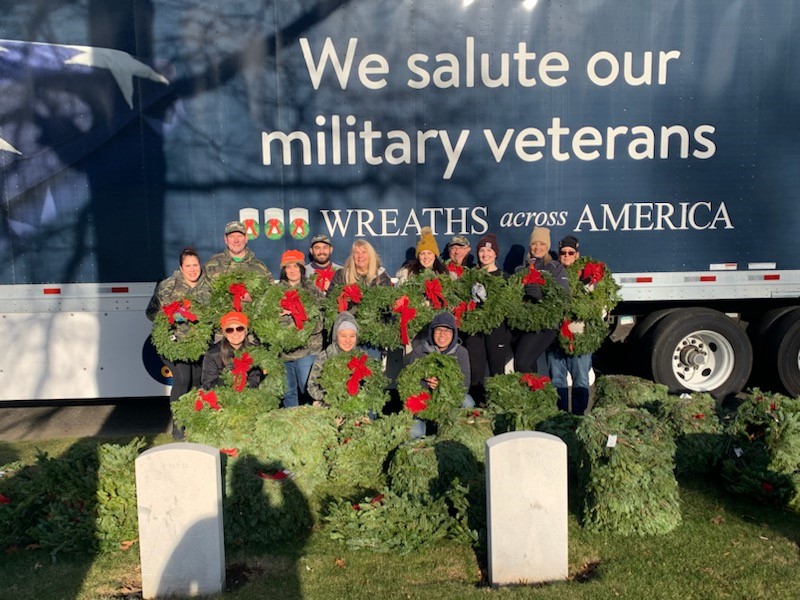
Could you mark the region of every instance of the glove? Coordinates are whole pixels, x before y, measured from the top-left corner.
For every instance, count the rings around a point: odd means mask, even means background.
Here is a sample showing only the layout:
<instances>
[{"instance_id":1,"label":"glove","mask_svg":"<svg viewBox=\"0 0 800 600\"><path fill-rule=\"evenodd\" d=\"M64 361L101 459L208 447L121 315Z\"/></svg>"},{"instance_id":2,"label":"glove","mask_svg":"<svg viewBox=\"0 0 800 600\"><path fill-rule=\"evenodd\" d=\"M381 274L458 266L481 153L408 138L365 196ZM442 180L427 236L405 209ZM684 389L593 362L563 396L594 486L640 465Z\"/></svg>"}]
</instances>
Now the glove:
<instances>
[{"instance_id":1,"label":"glove","mask_svg":"<svg viewBox=\"0 0 800 600\"><path fill-rule=\"evenodd\" d=\"M542 296L542 289L540 285L536 284L526 284L524 287L525 296L535 301L541 300Z\"/></svg>"},{"instance_id":2,"label":"glove","mask_svg":"<svg viewBox=\"0 0 800 600\"><path fill-rule=\"evenodd\" d=\"M483 284L479 283L475 283L471 289L471 298L476 304L480 304L486 300L487 296L486 288Z\"/></svg>"},{"instance_id":3,"label":"glove","mask_svg":"<svg viewBox=\"0 0 800 600\"><path fill-rule=\"evenodd\" d=\"M573 334L577 334L579 335L584 333L585 329L585 323L581 321L577 321L569 323L568 328Z\"/></svg>"},{"instance_id":4,"label":"glove","mask_svg":"<svg viewBox=\"0 0 800 600\"><path fill-rule=\"evenodd\" d=\"M594 291L596 286L595 285L589 277L586 277L580 280L584 287L584 290L588 293L590 293Z\"/></svg>"}]
</instances>

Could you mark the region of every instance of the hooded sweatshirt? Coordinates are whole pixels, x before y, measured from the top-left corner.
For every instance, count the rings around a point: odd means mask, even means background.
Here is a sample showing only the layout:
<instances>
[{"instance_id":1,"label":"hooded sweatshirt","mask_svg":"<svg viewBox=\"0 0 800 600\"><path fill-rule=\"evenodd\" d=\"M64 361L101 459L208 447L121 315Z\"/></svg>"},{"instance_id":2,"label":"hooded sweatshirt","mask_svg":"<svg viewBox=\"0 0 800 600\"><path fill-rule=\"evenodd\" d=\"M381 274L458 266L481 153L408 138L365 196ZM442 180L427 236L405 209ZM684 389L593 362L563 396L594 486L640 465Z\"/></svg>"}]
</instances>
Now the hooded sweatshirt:
<instances>
[{"instance_id":1,"label":"hooded sweatshirt","mask_svg":"<svg viewBox=\"0 0 800 600\"><path fill-rule=\"evenodd\" d=\"M432 352L440 352L433 340L433 332L436 327L444 326L450 328L454 333L453 338L449 346L440 353L455 357L461 369L463 376L465 389L469 389L471 382L471 372L468 352L460 343L458 337L458 330L456 324L455 318L450 312L444 312L436 315L433 319L428 328L428 332L426 340L414 348L405 358L405 364L408 365Z\"/></svg>"},{"instance_id":2,"label":"hooded sweatshirt","mask_svg":"<svg viewBox=\"0 0 800 600\"><path fill-rule=\"evenodd\" d=\"M325 362L329 359L343 352L338 345L338 333L339 329L344 322L350 322L358 329L357 323L354 317L351 313L345 311L338 314L333 325L331 335L331 344L317 355L310 372L307 384L307 393L315 400L322 401L324 397L324 390L319 384L319 378L322 372ZM356 345L351 352L356 353L362 353L363 349Z\"/></svg>"}]
</instances>

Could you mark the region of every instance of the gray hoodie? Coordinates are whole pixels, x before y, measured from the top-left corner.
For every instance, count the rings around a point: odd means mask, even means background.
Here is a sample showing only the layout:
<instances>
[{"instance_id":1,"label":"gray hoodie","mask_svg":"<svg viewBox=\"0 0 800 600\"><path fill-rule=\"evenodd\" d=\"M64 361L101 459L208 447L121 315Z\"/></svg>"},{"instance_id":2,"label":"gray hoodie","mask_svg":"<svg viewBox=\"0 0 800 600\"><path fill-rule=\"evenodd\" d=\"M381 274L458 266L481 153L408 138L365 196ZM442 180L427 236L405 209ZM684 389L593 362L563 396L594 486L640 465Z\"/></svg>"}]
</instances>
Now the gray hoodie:
<instances>
[{"instance_id":1,"label":"gray hoodie","mask_svg":"<svg viewBox=\"0 0 800 600\"><path fill-rule=\"evenodd\" d=\"M456 324L455 318L450 312L444 312L436 315L430 323L426 340L414 348L405 358L404 363L408 365L428 354L439 351L433 340L433 330L437 327L443 326L452 329L454 333L452 343L440 353L456 358L463 373L465 389L469 389L471 385L471 374L469 356L468 352L460 343L458 337L458 330Z\"/></svg>"},{"instance_id":2,"label":"gray hoodie","mask_svg":"<svg viewBox=\"0 0 800 600\"><path fill-rule=\"evenodd\" d=\"M331 335L331 344L317 355L310 372L307 384L307 392L314 400L323 401L325 391L319 384L319 378L322 372L323 366L328 359L343 352L338 345L338 333L339 329L344 322L350 322L358 329L358 325L354 317L351 313L345 311L338 314L333 325ZM363 350L357 345L351 352L363 352Z\"/></svg>"}]
</instances>

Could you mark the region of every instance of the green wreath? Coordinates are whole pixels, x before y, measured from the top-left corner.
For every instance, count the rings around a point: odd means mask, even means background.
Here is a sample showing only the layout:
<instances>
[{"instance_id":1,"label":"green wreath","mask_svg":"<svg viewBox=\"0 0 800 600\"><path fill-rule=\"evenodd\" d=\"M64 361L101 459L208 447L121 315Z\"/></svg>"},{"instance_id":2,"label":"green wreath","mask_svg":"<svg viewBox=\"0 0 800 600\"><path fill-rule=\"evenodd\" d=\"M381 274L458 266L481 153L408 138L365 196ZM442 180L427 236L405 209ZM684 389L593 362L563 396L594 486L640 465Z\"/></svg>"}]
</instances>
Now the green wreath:
<instances>
[{"instance_id":1,"label":"green wreath","mask_svg":"<svg viewBox=\"0 0 800 600\"><path fill-rule=\"evenodd\" d=\"M261 345L255 347L251 347L247 349L252 358L255 366L261 369L264 374L262 381L258 389L262 391L269 400L270 405L274 402L276 409L286 392L285 362L269 347Z\"/></svg>"},{"instance_id":2,"label":"green wreath","mask_svg":"<svg viewBox=\"0 0 800 600\"><path fill-rule=\"evenodd\" d=\"M271 280L256 272L235 270L215 277L211 283L211 299L210 303L212 323L216 326L223 315L236 309L234 305L234 296L229 289L235 284L243 284L251 297L252 302L241 302L241 311L252 321L256 313L255 306L258 301L266 291L274 286Z\"/></svg>"},{"instance_id":3,"label":"green wreath","mask_svg":"<svg viewBox=\"0 0 800 600\"><path fill-rule=\"evenodd\" d=\"M412 276L398 287L415 305L420 304L430 307L433 311L452 310L460 302L456 281L451 277L450 273L438 274L430 270L426 270ZM434 289L429 291L429 287Z\"/></svg>"},{"instance_id":4,"label":"green wreath","mask_svg":"<svg viewBox=\"0 0 800 600\"><path fill-rule=\"evenodd\" d=\"M379 348L398 349L403 347L400 326L400 315L393 310L397 302L401 300L405 295L399 287L385 286L371 286L365 290L358 312L359 340L366 344ZM412 339L432 320L434 311L420 299L407 296L409 307L414 309L416 313L414 318L407 323L408 340Z\"/></svg>"},{"instance_id":5,"label":"green wreath","mask_svg":"<svg viewBox=\"0 0 800 600\"><path fill-rule=\"evenodd\" d=\"M193 362L199 360L207 350L212 338L213 329L209 315L208 307L190 299L182 299L177 302L182 304L187 300L190 304L186 309L198 318L193 321L183 318L183 322L175 322L171 324L163 309L158 312L154 318L151 339L158 354L165 359L172 362Z\"/></svg>"},{"instance_id":6,"label":"green wreath","mask_svg":"<svg viewBox=\"0 0 800 600\"><path fill-rule=\"evenodd\" d=\"M291 288L281 285L273 285L253 303L254 316L251 322L251 328L261 341L278 354L296 349L305 346L316 329L316 325L321 317L321 312L316 299L306 290L298 286ZM282 315L283 309L280 303L288 291L296 291L302 303L307 318L302 329L298 329L292 317Z\"/></svg>"},{"instance_id":7,"label":"green wreath","mask_svg":"<svg viewBox=\"0 0 800 600\"><path fill-rule=\"evenodd\" d=\"M508 297L506 279L501 276L494 276L481 268L466 269L456 284L460 300L453 310L458 322L460 317L459 330L469 334L488 334L501 325L508 311L507 303ZM472 289L477 285L483 286L485 293L485 300L477 301Z\"/></svg>"},{"instance_id":8,"label":"green wreath","mask_svg":"<svg viewBox=\"0 0 800 600\"><path fill-rule=\"evenodd\" d=\"M558 339L560 346L564 353L571 356L577 356L594 353L601 346L607 335L609 326L607 322L601 319L593 319L578 321L583 324L583 332L571 332L568 327L573 321L565 319L560 326Z\"/></svg>"},{"instance_id":9,"label":"green wreath","mask_svg":"<svg viewBox=\"0 0 800 600\"><path fill-rule=\"evenodd\" d=\"M322 301L321 305L326 329L330 330L337 316L341 312L339 309L339 298L342 294L345 288L349 288L351 285L355 285L361 294L362 302L364 298L368 293L369 287L359 283L360 284L345 284L330 288L327 294ZM361 302L356 303L351 300L347 302L347 309L359 322L359 314L361 307Z\"/></svg>"},{"instance_id":10,"label":"green wreath","mask_svg":"<svg viewBox=\"0 0 800 600\"><path fill-rule=\"evenodd\" d=\"M525 298L523 279L529 272L524 269L509 279L506 291L507 320L510 327L525 332L533 332L550 329L558 329L565 315L568 299L568 292L557 284L550 273L544 270L540 271L545 282L542 286L542 298L537 302L532 302Z\"/></svg>"},{"instance_id":11,"label":"green wreath","mask_svg":"<svg viewBox=\"0 0 800 600\"><path fill-rule=\"evenodd\" d=\"M449 422L463 402L465 396L464 377L456 357L433 352L416 360L402 369L397 377L397 389L406 409L422 418L438 422ZM437 388L430 390L424 380L429 377L437 377L439 382ZM427 400L423 395L428 395Z\"/></svg>"},{"instance_id":12,"label":"green wreath","mask_svg":"<svg viewBox=\"0 0 800 600\"><path fill-rule=\"evenodd\" d=\"M543 423L559 413L557 406L558 396L555 388L547 377L541 377L531 374L512 373L492 376L485 383L488 410L495 415L495 431L501 432L515 430L535 430Z\"/></svg>"},{"instance_id":13,"label":"green wreath","mask_svg":"<svg viewBox=\"0 0 800 600\"><path fill-rule=\"evenodd\" d=\"M330 358L324 363L320 377L320 385L325 391L325 401L337 415L346 416L354 416L365 415L369 413L380 414L388 399L388 380L382 371L382 367L379 361L373 358L367 358L365 365L370 374L360 379L355 396L348 392L348 384L354 372L349 366L350 361L354 359L363 361L366 356L363 352L351 352L341 353Z\"/></svg>"}]
</instances>

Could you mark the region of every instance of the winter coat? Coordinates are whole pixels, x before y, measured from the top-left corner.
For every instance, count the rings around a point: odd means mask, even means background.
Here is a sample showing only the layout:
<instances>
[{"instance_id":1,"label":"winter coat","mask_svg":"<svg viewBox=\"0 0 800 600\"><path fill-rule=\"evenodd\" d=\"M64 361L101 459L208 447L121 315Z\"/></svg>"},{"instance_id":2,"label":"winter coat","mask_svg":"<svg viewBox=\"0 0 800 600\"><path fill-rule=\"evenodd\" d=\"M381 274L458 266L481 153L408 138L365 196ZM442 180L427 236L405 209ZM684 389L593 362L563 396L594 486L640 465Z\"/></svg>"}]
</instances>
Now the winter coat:
<instances>
[{"instance_id":1,"label":"winter coat","mask_svg":"<svg viewBox=\"0 0 800 600\"><path fill-rule=\"evenodd\" d=\"M223 373L231 370L233 364L224 366L221 353L222 351L222 345L227 342L224 339L219 342L212 344L204 356L202 364L201 387L206 390L223 385L222 376ZM247 374L247 387L252 388L257 388L261 382L263 377L263 371L254 365ZM243 346L242 349L246 350L248 346Z\"/></svg>"},{"instance_id":2,"label":"winter coat","mask_svg":"<svg viewBox=\"0 0 800 600\"><path fill-rule=\"evenodd\" d=\"M325 390L320 386L319 381L324 365L329 359L343 352L338 345L338 332L340 325L346 321L356 324L356 320L351 313L345 311L338 314L334 322L331 335L332 343L324 350L318 354L312 366L307 383L307 393L315 400L321 401L324 397ZM356 345L352 351L355 353L362 353L363 349Z\"/></svg>"},{"instance_id":3,"label":"winter coat","mask_svg":"<svg viewBox=\"0 0 800 600\"><path fill-rule=\"evenodd\" d=\"M448 347L441 354L455 357L463 374L463 381L465 389L469 389L471 385L471 373L469 355L467 351L460 343L458 336L458 331L453 315L449 313L439 313L433 319L428 328L427 339L417 346L405 357L404 362L408 366L415 361L431 353L439 351L433 340L433 330L439 326L447 326L454 330L453 340Z\"/></svg>"},{"instance_id":4,"label":"winter coat","mask_svg":"<svg viewBox=\"0 0 800 600\"><path fill-rule=\"evenodd\" d=\"M206 276L211 280L222 274L238 270L257 273L271 280L273 279L272 274L265 264L256 258L252 250L247 248L244 256L241 261L236 261L231 255L228 249L211 257L206 264L205 269Z\"/></svg>"}]
</instances>

